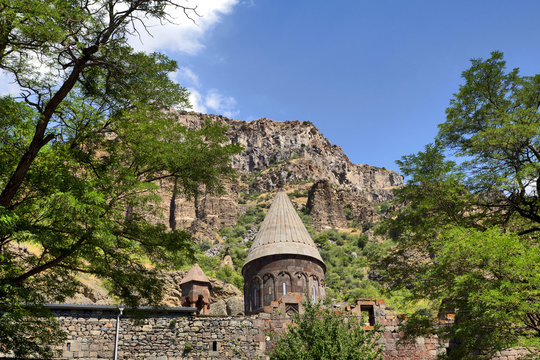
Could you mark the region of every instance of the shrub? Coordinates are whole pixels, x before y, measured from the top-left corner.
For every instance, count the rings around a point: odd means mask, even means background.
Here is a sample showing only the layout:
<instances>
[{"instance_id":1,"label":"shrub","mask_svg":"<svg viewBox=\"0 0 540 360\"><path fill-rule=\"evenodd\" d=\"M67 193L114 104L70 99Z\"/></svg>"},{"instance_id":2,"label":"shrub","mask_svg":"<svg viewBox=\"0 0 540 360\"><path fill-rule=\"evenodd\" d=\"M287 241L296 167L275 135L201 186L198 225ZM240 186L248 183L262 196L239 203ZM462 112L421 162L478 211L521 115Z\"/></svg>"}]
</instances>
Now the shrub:
<instances>
[{"instance_id":1,"label":"shrub","mask_svg":"<svg viewBox=\"0 0 540 360\"><path fill-rule=\"evenodd\" d=\"M271 360L329 359L336 360L372 360L381 359L382 346L377 343L381 335L377 333L378 327L374 330L367 331L361 326L360 319L356 317L345 318L344 316L308 303L304 303L305 313L301 315L295 314L292 326L288 326L288 331L280 336L277 341L273 353L269 355Z\"/></svg>"}]
</instances>

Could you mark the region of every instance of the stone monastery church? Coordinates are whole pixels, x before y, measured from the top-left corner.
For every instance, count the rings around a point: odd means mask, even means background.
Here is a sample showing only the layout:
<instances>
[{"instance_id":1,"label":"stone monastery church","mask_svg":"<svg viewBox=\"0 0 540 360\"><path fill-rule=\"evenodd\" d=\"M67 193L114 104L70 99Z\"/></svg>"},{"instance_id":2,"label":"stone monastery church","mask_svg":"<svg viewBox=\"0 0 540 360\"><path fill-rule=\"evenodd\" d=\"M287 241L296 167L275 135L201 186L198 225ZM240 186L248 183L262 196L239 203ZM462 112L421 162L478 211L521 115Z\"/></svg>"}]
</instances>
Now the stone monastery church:
<instances>
[{"instance_id":1,"label":"stone monastery church","mask_svg":"<svg viewBox=\"0 0 540 360\"><path fill-rule=\"evenodd\" d=\"M279 190L255 238L242 270L244 281L244 314L249 315L264 312L273 312L275 308L281 306L288 315L299 312L302 301L317 302L325 298L325 284L324 280L325 266L315 244L294 208L286 193ZM210 315L210 281L199 266L195 264L181 281L182 297L182 305L188 307L195 306L199 314Z\"/></svg>"},{"instance_id":2,"label":"stone monastery church","mask_svg":"<svg viewBox=\"0 0 540 360\"><path fill-rule=\"evenodd\" d=\"M304 299L305 295L309 294L310 300L314 302L325 298L325 284L324 280L325 266L316 246L285 192L279 191L276 196L255 238L242 270L244 281L244 298L245 314L251 314L259 312L290 293L298 294ZM288 304L287 312L298 311L298 304Z\"/></svg>"},{"instance_id":3,"label":"stone monastery church","mask_svg":"<svg viewBox=\"0 0 540 360\"><path fill-rule=\"evenodd\" d=\"M172 360L243 359L266 359L273 346L273 334L278 334L286 330L294 313L302 312L302 303L306 301L317 302L325 298L325 265L313 241L285 192L278 191L254 241L242 270L244 281L244 314L212 316L209 311L212 304L209 279L196 263L180 282L183 307L124 309L109 305L87 305L53 304L48 306L68 335L60 351L62 359L83 359L87 360L108 359ZM400 343L399 318L395 313L386 308L384 300L358 299L355 305L340 310L346 316L359 316L365 329L372 329L375 323L380 323L382 336L378 342L385 347L382 356L386 360L420 360L435 359L440 352L444 352L448 345L440 343L436 336L416 338L413 343ZM452 321L452 314L445 314L440 323ZM511 355L502 353L497 358L501 360L511 359Z\"/></svg>"}]
</instances>

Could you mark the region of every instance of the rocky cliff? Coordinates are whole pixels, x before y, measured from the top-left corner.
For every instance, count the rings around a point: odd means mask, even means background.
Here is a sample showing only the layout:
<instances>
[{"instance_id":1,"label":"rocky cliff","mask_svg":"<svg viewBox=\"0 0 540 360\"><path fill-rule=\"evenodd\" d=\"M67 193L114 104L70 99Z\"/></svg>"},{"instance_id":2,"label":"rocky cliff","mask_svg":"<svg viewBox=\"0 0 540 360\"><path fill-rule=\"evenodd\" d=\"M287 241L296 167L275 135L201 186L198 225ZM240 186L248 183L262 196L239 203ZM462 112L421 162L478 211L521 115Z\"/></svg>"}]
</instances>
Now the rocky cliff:
<instances>
[{"instance_id":1,"label":"rocky cliff","mask_svg":"<svg viewBox=\"0 0 540 360\"><path fill-rule=\"evenodd\" d=\"M353 164L339 146L330 143L311 122L290 121L280 122L264 118L248 122L229 119L222 116L180 111L176 113L179 121L189 127L199 128L206 118L220 123L228 127L227 134L231 142L242 145L244 151L232 159L232 164L239 174L239 180L226 184L226 193L220 196L205 196L194 202L173 195L172 184L163 184L161 193L163 200L164 215L162 220L166 225L187 228L199 239L215 239L215 232L221 228L235 224L238 214L240 193L269 192L281 186L287 187L297 184L303 184L308 187L320 180L332 188L332 192L311 191L312 195L319 194L310 203L311 209L316 209L313 214L317 229L332 227L342 228L347 226L347 222L342 215L343 211L347 211L347 219L360 224L373 221L376 217L375 205L389 200L392 196L392 189L403 185L403 177L394 171L367 165ZM318 220L339 212L339 219L328 223L322 223ZM331 193L332 199L327 198Z\"/></svg>"},{"instance_id":2,"label":"rocky cliff","mask_svg":"<svg viewBox=\"0 0 540 360\"><path fill-rule=\"evenodd\" d=\"M319 180L311 188L308 194L308 200L306 206L309 212L312 217L313 225L317 230L336 228L347 228L347 221L343 206L338 197L337 193L328 180Z\"/></svg>"}]
</instances>

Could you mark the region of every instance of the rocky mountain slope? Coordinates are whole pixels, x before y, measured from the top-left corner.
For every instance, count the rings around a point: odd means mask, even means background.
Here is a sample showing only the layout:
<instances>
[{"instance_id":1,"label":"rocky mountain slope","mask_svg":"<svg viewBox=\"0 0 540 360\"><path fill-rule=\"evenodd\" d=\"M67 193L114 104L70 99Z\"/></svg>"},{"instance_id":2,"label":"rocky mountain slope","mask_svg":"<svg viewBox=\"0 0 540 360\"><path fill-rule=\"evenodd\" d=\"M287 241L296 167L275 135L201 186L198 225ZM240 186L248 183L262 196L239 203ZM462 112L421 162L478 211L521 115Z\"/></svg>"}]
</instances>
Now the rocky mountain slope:
<instances>
[{"instance_id":1,"label":"rocky mountain slope","mask_svg":"<svg viewBox=\"0 0 540 360\"><path fill-rule=\"evenodd\" d=\"M361 225L374 221L376 204L388 201L392 196L392 189L403 185L403 177L394 171L367 165L353 164L339 146L330 143L311 122L290 121L280 122L263 118L249 122L229 119L222 116L180 111L176 113L180 122L189 127L197 128L207 119L218 122L228 127L227 135L231 142L242 145L245 151L233 158L232 164L239 174L239 178L226 184L226 193L220 196L205 196L191 202L180 196L173 196L173 185L166 183L161 184L161 195L163 199L163 216L160 221L169 226L189 229L199 240L208 239L212 241L216 240L215 232L221 228L234 225L243 207L238 205L242 200L242 195L272 191L278 188L301 184L308 189L315 186L310 192L310 209L315 227L319 230L332 227L339 228L347 227L347 219ZM348 218L343 218L346 211Z\"/></svg>"}]
</instances>

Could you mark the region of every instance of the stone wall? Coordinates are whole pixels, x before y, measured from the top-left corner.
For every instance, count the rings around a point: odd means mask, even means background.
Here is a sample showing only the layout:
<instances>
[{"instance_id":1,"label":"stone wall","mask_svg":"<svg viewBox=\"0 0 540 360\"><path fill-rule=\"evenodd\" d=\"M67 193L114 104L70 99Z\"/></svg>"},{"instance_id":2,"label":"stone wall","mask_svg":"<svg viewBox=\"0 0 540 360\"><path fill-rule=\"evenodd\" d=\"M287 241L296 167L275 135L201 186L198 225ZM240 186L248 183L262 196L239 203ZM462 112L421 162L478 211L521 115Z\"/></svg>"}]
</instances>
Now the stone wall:
<instances>
[{"instance_id":1,"label":"stone wall","mask_svg":"<svg viewBox=\"0 0 540 360\"><path fill-rule=\"evenodd\" d=\"M168 311L157 312L147 309L137 314L128 313L121 316L118 349L118 359L163 360L264 359L268 359L267 352L273 347L271 334L285 331L291 319L281 314L262 313L250 316L196 316L190 308L169 308ZM51 309L68 334L68 338L60 349L62 359L96 360L113 358L117 315L119 311L112 306L63 306ZM403 344L397 341L404 335L398 329L398 318L391 312L386 309L383 301L360 299L355 307L345 312L349 315L360 315L365 320L364 327L369 330L375 320L385 329L379 342L385 346L383 356L384 360L428 360L435 359L439 351L444 351L436 337L419 337L409 344ZM525 352L522 348L500 352L494 359L503 360L516 360Z\"/></svg>"},{"instance_id":2,"label":"stone wall","mask_svg":"<svg viewBox=\"0 0 540 360\"><path fill-rule=\"evenodd\" d=\"M408 343L403 343L399 341L403 336L403 333L399 331L399 324L400 320L394 312L387 309L384 300L380 299L376 300L368 299L358 299L355 307L349 310L353 315L360 316L364 324L364 329L372 329L375 323L380 324L384 331L379 341L384 347L383 355L385 360L411 360L420 359L422 360L435 359L439 353L445 351L445 347L440 345L437 337L417 337L414 342Z\"/></svg>"},{"instance_id":3,"label":"stone wall","mask_svg":"<svg viewBox=\"0 0 540 360\"><path fill-rule=\"evenodd\" d=\"M177 311L173 312L130 314L121 317L118 347L118 359L175 360L184 359L189 360L216 359L263 359L264 355L266 337L261 328L261 320L249 317L198 317L190 313ZM68 337L61 350L63 359L81 359L88 360L113 358L117 312L111 309L91 310L52 310L64 329L68 331Z\"/></svg>"},{"instance_id":4,"label":"stone wall","mask_svg":"<svg viewBox=\"0 0 540 360\"><path fill-rule=\"evenodd\" d=\"M272 348L271 333L283 333L290 322L290 318L280 312L272 313L262 313L250 316L196 316L192 310L184 308L171 308L167 311L158 312L147 310L137 314L129 313L121 315L118 349L118 359L172 360L247 359L267 359L266 352ZM68 334L68 338L61 348L62 358L87 360L108 359L113 358L116 324L118 310L111 306L92 307L92 306L65 307L51 309ZM366 328L370 328L369 317L364 314L367 305L373 304L372 313L385 330L380 342L385 345L384 360L410 359L427 360L436 358L438 342L436 338L418 338L415 343L407 345L398 345L397 340L402 336L397 327L397 318L385 308L384 302L362 300L364 304L359 304L348 314L366 317Z\"/></svg>"}]
</instances>

